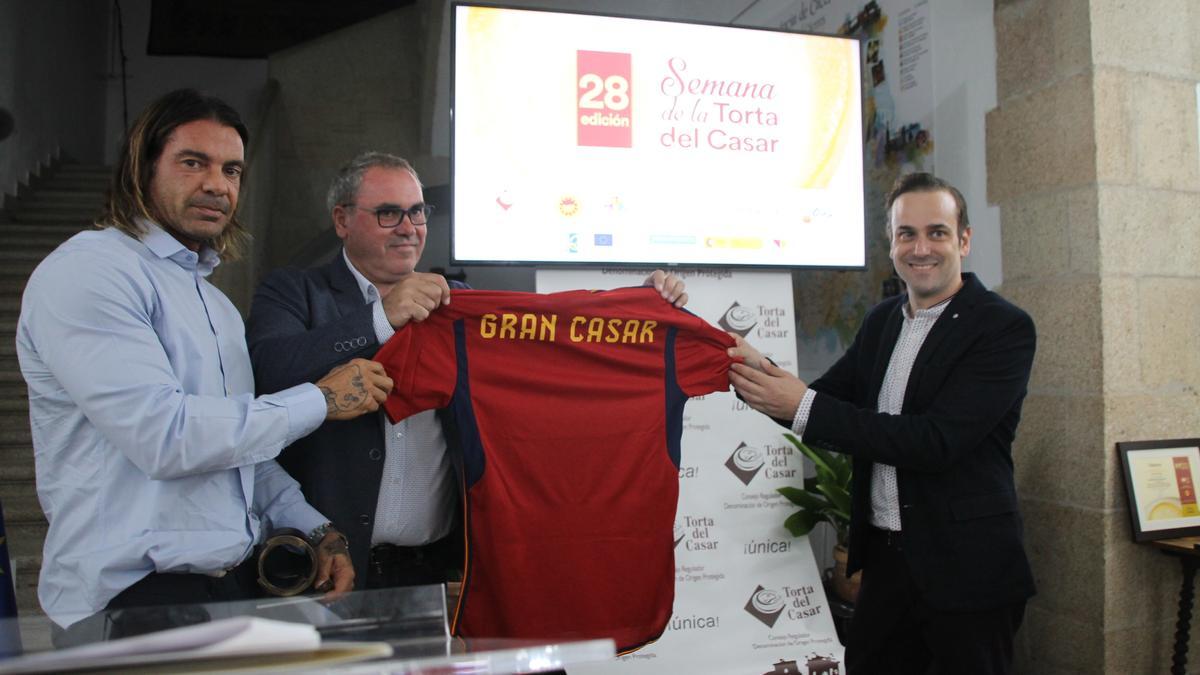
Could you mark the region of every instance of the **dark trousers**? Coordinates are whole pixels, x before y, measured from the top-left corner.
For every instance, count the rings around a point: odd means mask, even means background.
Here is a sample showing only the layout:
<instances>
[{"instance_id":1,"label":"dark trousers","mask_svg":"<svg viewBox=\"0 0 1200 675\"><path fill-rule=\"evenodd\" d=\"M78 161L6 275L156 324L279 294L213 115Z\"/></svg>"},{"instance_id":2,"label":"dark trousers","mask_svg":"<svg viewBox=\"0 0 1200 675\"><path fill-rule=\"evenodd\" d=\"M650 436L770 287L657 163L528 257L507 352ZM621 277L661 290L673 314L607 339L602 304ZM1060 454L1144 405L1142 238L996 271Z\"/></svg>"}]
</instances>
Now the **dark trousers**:
<instances>
[{"instance_id":1,"label":"dark trousers","mask_svg":"<svg viewBox=\"0 0 1200 675\"><path fill-rule=\"evenodd\" d=\"M463 547L461 531L456 530L446 537L426 545L410 547L379 543L371 548L367 568L366 588L371 589L434 584L457 581L462 579Z\"/></svg>"},{"instance_id":2,"label":"dark trousers","mask_svg":"<svg viewBox=\"0 0 1200 675\"><path fill-rule=\"evenodd\" d=\"M872 529L862 583L846 643L846 672L850 675L954 675L965 673L976 675L1006 675L1011 673L1014 636L1023 619L1025 601L980 612L944 612L930 607L922 600L902 551L903 535Z\"/></svg>"},{"instance_id":3,"label":"dark trousers","mask_svg":"<svg viewBox=\"0 0 1200 675\"><path fill-rule=\"evenodd\" d=\"M51 638L56 648L61 648L137 635L205 622L210 619L208 612L198 604L250 599L261 595L257 582L256 556L252 557L221 577L199 574L151 573L123 591L111 600L103 610L62 630L54 627Z\"/></svg>"}]
</instances>

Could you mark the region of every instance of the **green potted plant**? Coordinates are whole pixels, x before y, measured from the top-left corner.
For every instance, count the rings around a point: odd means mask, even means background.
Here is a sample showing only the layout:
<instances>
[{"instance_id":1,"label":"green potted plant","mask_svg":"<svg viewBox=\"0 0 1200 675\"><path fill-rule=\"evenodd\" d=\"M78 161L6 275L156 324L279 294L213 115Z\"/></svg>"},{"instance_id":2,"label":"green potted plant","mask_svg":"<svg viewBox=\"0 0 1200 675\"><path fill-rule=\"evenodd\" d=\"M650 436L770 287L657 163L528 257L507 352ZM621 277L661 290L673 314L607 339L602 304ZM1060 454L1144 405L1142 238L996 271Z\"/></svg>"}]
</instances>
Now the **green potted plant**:
<instances>
[{"instance_id":1,"label":"green potted plant","mask_svg":"<svg viewBox=\"0 0 1200 675\"><path fill-rule=\"evenodd\" d=\"M790 486L779 488L779 492L800 508L785 520L784 527L796 537L808 535L818 523L828 522L836 534L837 543L834 549L834 565L832 580L835 592L845 600L852 602L856 599L861 578L860 572L847 579L846 572L851 504L850 493L852 462L849 456L806 445L790 433L784 433L785 438L816 466L816 476L804 478L802 487Z\"/></svg>"}]
</instances>

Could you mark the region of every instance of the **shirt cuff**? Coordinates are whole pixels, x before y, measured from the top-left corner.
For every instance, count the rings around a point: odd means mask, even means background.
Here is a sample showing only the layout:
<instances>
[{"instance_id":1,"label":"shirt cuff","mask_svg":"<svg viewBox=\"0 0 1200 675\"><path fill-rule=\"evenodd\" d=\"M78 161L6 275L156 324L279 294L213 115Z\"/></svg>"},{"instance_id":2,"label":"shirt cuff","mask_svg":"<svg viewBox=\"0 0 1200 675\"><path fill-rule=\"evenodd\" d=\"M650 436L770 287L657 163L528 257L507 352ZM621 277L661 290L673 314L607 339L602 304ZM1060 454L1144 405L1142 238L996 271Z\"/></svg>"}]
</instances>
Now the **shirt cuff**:
<instances>
[{"instance_id":1,"label":"shirt cuff","mask_svg":"<svg viewBox=\"0 0 1200 675\"><path fill-rule=\"evenodd\" d=\"M808 388L803 396L795 414L792 425L792 431L801 441L803 439L812 405L816 395L815 390Z\"/></svg>"},{"instance_id":2,"label":"shirt cuff","mask_svg":"<svg viewBox=\"0 0 1200 675\"><path fill-rule=\"evenodd\" d=\"M394 335L395 331L387 317L380 299L373 303L373 324L376 336L380 345L384 344Z\"/></svg>"},{"instance_id":3,"label":"shirt cuff","mask_svg":"<svg viewBox=\"0 0 1200 675\"><path fill-rule=\"evenodd\" d=\"M296 513L290 515L297 520L294 527L304 534L305 538L318 527L326 523L331 521L306 502L296 507Z\"/></svg>"},{"instance_id":4,"label":"shirt cuff","mask_svg":"<svg viewBox=\"0 0 1200 675\"><path fill-rule=\"evenodd\" d=\"M327 403L324 395L316 385L311 383L305 383L283 390L271 396L288 411L288 434L285 447L313 432L324 422L327 414Z\"/></svg>"},{"instance_id":5,"label":"shirt cuff","mask_svg":"<svg viewBox=\"0 0 1200 675\"><path fill-rule=\"evenodd\" d=\"M300 501L291 506L281 518L280 522L271 522L274 529L293 528L302 533L305 538L310 533L319 526L332 521L306 502Z\"/></svg>"}]
</instances>

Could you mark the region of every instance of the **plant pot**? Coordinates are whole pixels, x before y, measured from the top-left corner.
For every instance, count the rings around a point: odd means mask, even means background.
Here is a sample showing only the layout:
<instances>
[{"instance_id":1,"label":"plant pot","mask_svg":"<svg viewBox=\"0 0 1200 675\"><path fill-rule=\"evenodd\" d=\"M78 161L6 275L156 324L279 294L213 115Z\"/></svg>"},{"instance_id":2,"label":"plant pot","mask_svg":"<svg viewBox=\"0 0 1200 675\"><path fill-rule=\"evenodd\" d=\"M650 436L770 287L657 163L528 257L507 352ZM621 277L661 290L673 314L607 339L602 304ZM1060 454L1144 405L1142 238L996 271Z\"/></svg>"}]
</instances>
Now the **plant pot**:
<instances>
[{"instance_id":1,"label":"plant pot","mask_svg":"<svg viewBox=\"0 0 1200 675\"><path fill-rule=\"evenodd\" d=\"M857 598L861 583L861 569L848 578L846 575L848 555L848 549L841 545L836 545L833 550L834 564L832 579L835 593L842 599L853 604Z\"/></svg>"}]
</instances>

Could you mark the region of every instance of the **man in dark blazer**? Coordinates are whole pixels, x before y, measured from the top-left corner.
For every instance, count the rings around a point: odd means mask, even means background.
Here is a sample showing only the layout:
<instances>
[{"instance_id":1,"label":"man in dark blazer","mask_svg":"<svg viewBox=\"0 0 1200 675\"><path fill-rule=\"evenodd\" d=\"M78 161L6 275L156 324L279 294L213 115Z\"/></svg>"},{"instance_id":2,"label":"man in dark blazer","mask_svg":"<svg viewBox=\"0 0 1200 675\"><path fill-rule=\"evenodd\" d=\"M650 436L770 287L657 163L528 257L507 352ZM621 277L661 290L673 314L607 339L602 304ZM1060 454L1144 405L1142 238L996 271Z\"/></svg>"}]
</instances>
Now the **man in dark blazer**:
<instances>
[{"instance_id":1,"label":"man in dark blazer","mask_svg":"<svg viewBox=\"0 0 1200 675\"><path fill-rule=\"evenodd\" d=\"M336 232L345 245L329 264L305 270L286 268L270 273L257 288L247 323L247 336L258 391L273 392L326 373L321 364L338 364L359 356L370 358L391 335L411 321L421 321L450 301L450 289L467 287L437 275L415 271L426 241L429 212L418 176L409 162L395 155L367 151L340 169L326 198ZM428 410L391 425L383 414L328 424L283 451L278 462L298 480L307 499L327 516L347 536L360 587L373 588L443 582L460 578L463 557L461 527L458 521L459 485L453 451L448 451L450 414ZM682 280L658 270L647 279L667 301L682 307L687 298Z\"/></svg>"},{"instance_id":2,"label":"man in dark blazer","mask_svg":"<svg viewBox=\"0 0 1200 675\"><path fill-rule=\"evenodd\" d=\"M323 363L338 364L355 357L370 358L396 329L423 318L450 299L449 289L463 284L414 270L425 245L429 213L416 172L405 159L382 153L363 153L342 168L333 181L326 198L335 230L345 245L328 264L304 270L287 267L268 274L256 291L247 323L247 336L258 391L275 391L311 379ZM358 586L371 588L455 580L461 565L461 540L455 534L456 482L442 424L432 411L392 426L381 414L326 425L283 451L278 461L300 484L309 502L322 504L332 522L348 538ZM387 522L377 520L382 487Z\"/></svg>"},{"instance_id":3,"label":"man in dark blazer","mask_svg":"<svg viewBox=\"0 0 1200 675\"><path fill-rule=\"evenodd\" d=\"M792 428L803 440L854 456L849 573L863 568L863 582L847 640L846 665L852 675L871 673L926 673L931 663L938 673L1009 673L1013 639L1035 586L1023 546L1022 523L1017 504L1011 450L1034 358L1035 328L1028 314L983 287L974 275L961 273L961 261L970 251L970 230L965 202L956 188L928 174L901 176L887 199L892 261L908 292L884 301L869 312L848 351L811 386L773 364L744 341L730 353L746 360L731 371L731 383L748 404Z\"/></svg>"}]
</instances>

